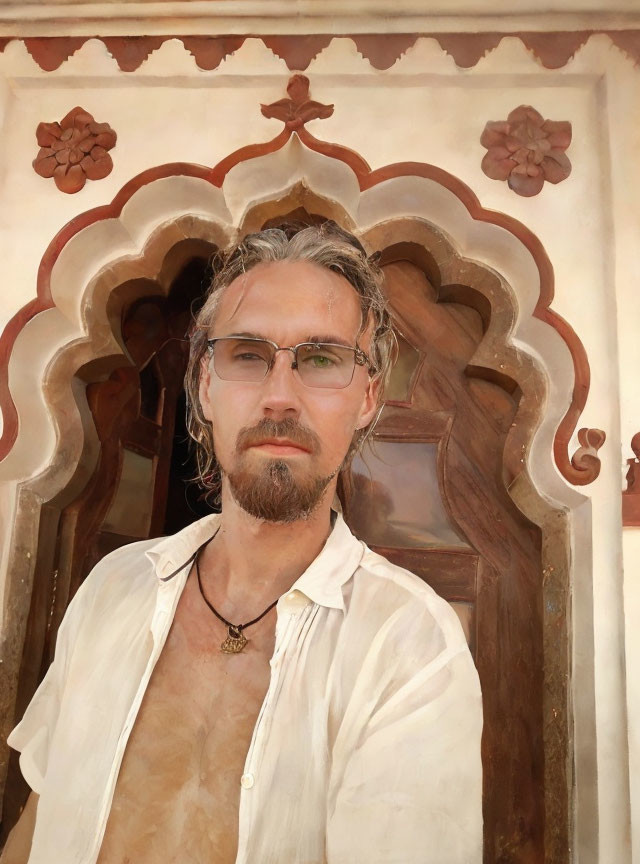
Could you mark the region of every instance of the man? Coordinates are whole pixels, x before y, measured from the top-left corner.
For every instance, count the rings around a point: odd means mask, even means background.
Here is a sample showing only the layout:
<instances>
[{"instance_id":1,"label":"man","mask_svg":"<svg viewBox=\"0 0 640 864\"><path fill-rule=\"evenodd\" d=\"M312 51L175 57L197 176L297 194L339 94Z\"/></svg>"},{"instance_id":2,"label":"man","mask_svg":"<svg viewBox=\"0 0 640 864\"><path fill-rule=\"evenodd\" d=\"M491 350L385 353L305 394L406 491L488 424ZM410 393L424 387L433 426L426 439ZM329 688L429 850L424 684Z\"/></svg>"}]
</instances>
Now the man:
<instances>
[{"instance_id":1,"label":"man","mask_svg":"<svg viewBox=\"0 0 640 864\"><path fill-rule=\"evenodd\" d=\"M482 841L480 739L482 719L478 678L455 613L421 580L381 558L352 536L339 513L332 510L338 473L376 419L392 357L392 333L380 286L381 276L356 239L329 223L290 234L274 229L252 235L229 254L195 323L187 380L190 431L197 444L201 481L212 492L220 480L221 514L204 518L171 537L134 543L107 556L90 574L71 604L59 633L54 663L9 742L21 752L21 770L34 791L1 862L112 864L166 862L205 864L413 864L480 864Z\"/></svg>"}]
</instances>

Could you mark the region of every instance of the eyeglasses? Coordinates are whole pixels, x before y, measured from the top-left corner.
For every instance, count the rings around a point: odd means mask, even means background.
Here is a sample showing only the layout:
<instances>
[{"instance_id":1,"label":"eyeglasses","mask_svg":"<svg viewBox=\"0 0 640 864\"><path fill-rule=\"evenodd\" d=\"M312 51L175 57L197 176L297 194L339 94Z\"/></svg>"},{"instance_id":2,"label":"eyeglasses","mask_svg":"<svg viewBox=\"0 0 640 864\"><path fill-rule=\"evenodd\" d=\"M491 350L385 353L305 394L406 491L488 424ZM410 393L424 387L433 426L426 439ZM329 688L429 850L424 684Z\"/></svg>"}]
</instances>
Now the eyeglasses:
<instances>
[{"instance_id":1,"label":"eyeglasses","mask_svg":"<svg viewBox=\"0 0 640 864\"><path fill-rule=\"evenodd\" d=\"M366 366L370 375L376 372L375 367L364 352L358 347L350 347L331 343L305 342L289 347L279 347L276 343L266 339L255 339L227 336L207 340L208 350L212 353L215 372L222 379L249 382L261 382L273 367L277 351L289 351L293 353L292 367L306 386L318 388L339 389L345 388L352 382L355 365Z\"/></svg>"}]
</instances>

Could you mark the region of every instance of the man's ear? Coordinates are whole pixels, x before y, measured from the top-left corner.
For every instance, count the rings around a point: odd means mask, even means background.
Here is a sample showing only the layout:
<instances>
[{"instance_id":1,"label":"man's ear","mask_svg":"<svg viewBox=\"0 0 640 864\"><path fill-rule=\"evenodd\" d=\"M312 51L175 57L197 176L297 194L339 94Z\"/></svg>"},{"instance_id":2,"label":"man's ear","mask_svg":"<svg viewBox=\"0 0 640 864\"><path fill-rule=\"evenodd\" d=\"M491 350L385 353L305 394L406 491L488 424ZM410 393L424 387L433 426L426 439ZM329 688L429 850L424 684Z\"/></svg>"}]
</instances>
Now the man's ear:
<instances>
[{"instance_id":1,"label":"man's ear","mask_svg":"<svg viewBox=\"0 0 640 864\"><path fill-rule=\"evenodd\" d=\"M356 426L356 429L362 429L368 426L374 418L379 408L378 399L380 390L381 382L379 377L369 378L367 387Z\"/></svg>"},{"instance_id":2,"label":"man's ear","mask_svg":"<svg viewBox=\"0 0 640 864\"><path fill-rule=\"evenodd\" d=\"M209 396L210 384L210 378L209 359L208 355L204 355L200 361L199 394L199 398L204 417L211 422L212 418L211 405L211 401Z\"/></svg>"}]
</instances>

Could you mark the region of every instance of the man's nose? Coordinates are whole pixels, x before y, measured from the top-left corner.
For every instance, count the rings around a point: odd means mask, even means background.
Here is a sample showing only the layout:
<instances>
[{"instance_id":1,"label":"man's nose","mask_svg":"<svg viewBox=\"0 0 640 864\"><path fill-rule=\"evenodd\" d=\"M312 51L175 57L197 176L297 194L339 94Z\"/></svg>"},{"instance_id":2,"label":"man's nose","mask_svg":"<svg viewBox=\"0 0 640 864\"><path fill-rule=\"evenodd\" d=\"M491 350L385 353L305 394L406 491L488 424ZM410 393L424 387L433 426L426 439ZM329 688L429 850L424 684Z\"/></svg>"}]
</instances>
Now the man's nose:
<instances>
[{"instance_id":1,"label":"man's nose","mask_svg":"<svg viewBox=\"0 0 640 864\"><path fill-rule=\"evenodd\" d=\"M262 384L262 404L265 411L269 413L286 413L297 412L299 408L299 399L301 383L294 367L295 354L287 348L276 352L272 365Z\"/></svg>"}]
</instances>

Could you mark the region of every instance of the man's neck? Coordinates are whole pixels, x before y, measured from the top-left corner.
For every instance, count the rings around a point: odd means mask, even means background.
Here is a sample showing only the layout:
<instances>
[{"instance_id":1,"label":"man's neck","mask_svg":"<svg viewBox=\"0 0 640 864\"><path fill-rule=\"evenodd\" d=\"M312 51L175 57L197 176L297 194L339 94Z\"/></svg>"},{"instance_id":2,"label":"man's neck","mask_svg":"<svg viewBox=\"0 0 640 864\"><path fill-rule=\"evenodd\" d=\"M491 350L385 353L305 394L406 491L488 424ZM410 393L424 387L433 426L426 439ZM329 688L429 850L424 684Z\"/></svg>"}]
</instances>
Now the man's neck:
<instances>
[{"instance_id":1,"label":"man's neck","mask_svg":"<svg viewBox=\"0 0 640 864\"><path fill-rule=\"evenodd\" d=\"M319 554L331 530L331 505L335 490L327 489L320 504L309 518L290 523L278 523L262 521L251 516L236 503L228 489L222 488L222 514L219 533L203 553L201 565L204 579L214 588L217 599L242 607L267 604L287 591Z\"/></svg>"}]
</instances>

